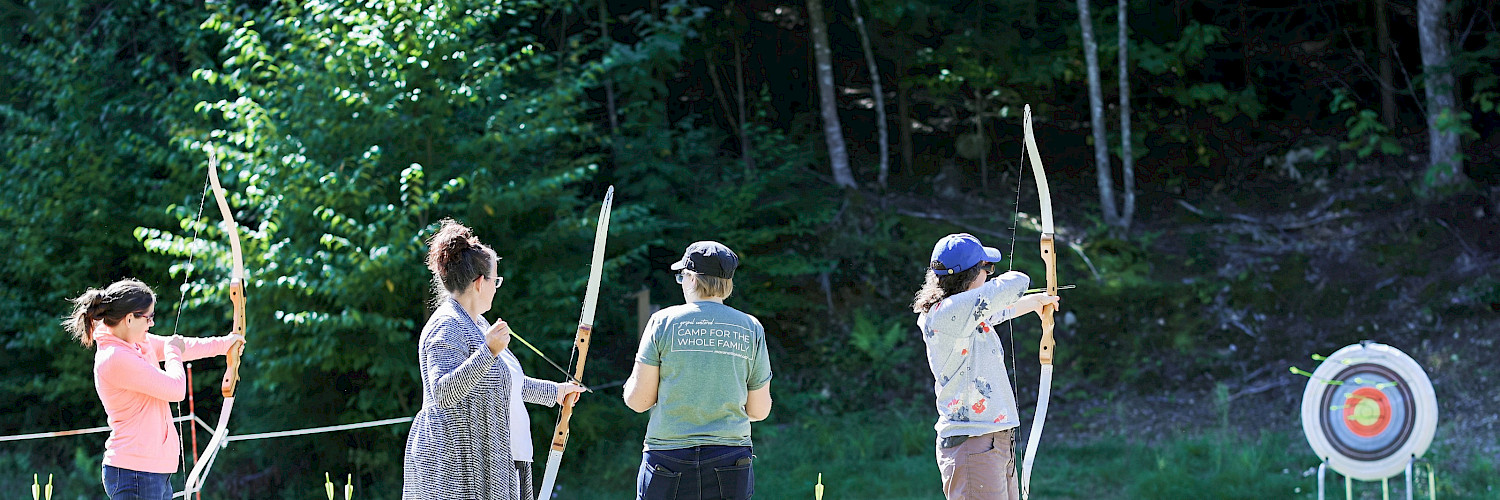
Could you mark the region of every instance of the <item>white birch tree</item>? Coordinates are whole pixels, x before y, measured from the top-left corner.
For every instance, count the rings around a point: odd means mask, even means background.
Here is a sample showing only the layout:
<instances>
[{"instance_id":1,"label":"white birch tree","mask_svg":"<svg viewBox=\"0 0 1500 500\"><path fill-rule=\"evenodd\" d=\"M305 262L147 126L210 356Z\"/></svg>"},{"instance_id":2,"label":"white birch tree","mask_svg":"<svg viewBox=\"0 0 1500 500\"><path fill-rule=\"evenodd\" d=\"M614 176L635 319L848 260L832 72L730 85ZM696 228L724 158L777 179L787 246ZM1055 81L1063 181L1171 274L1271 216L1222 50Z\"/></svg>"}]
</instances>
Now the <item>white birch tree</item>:
<instances>
[{"instance_id":1,"label":"white birch tree","mask_svg":"<svg viewBox=\"0 0 1500 500\"><path fill-rule=\"evenodd\" d=\"M889 137L885 105L882 84L878 68L866 27L857 0L849 0L857 30L859 34L867 66L871 77L873 102L876 115L879 151L879 164L878 183L881 188L887 187L887 183L889 168Z\"/></svg>"},{"instance_id":2,"label":"white birch tree","mask_svg":"<svg viewBox=\"0 0 1500 500\"><path fill-rule=\"evenodd\" d=\"M1442 0L1418 0L1418 28L1424 75L1428 133L1430 146L1429 159L1424 185L1427 189L1444 187L1461 181L1462 163L1459 132L1461 124L1455 98L1455 81L1452 70L1449 44L1451 42L1445 19L1446 2Z\"/></svg>"},{"instance_id":3,"label":"white birch tree","mask_svg":"<svg viewBox=\"0 0 1500 500\"><path fill-rule=\"evenodd\" d=\"M1131 116L1128 53L1128 45L1127 0L1118 0L1118 52L1121 132L1122 141L1123 210L1119 222L1119 227L1124 230L1128 230L1132 222L1135 206L1134 165L1131 131Z\"/></svg>"},{"instance_id":4,"label":"white birch tree","mask_svg":"<svg viewBox=\"0 0 1500 500\"><path fill-rule=\"evenodd\" d=\"M832 65L832 58L822 0L807 0L810 29L813 40L816 69L817 86L819 91L820 108L824 124L824 133L835 183L839 186L848 188L857 187L849 165L847 151L838 114Z\"/></svg>"},{"instance_id":5,"label":"white birch tree","mask_svg":"<svg viewBox=\"0 0 1500 500\"><path fill-rule=\"evenodd\" d=\"M1089 99L1098 187L1106 224L1111 227L1118 227L1120 218L1113 196L1112 175L1105 132L1103 103L1096 43L1088 0L1077 0L1089 90Z\"/></svg>"}]
</instances>

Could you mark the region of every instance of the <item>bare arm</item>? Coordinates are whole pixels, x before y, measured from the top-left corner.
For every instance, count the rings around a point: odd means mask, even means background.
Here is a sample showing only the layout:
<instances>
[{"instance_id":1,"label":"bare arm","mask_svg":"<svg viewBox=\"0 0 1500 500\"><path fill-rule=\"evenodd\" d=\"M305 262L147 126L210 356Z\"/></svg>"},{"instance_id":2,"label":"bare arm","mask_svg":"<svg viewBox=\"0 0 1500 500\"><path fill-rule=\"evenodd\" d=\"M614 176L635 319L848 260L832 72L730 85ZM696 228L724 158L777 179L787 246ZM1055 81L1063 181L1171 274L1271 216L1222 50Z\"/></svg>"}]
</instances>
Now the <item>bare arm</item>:
<instances>
[{"instance_id":1,"label":"bare arm","mask_svg":"<svg viewBox=\"0 0 1500 500\"><path fill-rule=\"evenodd\" d=\"M763 420L768 417L772 406L772 399L770 393L770 384L769 381L759 389L751 390L748 393L745 408L751 422L755 422Z\"/></svg>"},{"instance_id":2,"label":"bare arm","mask_svg":"<svg viewBox=\"0 0 1500 500\"><path fill-rule=\"evenodd\" d=\"M636 361L631 375L624 385L624 400L628 407L639 413L645 412L656 404L660 379L660 368Z\"/></svg>"}]
</instances>

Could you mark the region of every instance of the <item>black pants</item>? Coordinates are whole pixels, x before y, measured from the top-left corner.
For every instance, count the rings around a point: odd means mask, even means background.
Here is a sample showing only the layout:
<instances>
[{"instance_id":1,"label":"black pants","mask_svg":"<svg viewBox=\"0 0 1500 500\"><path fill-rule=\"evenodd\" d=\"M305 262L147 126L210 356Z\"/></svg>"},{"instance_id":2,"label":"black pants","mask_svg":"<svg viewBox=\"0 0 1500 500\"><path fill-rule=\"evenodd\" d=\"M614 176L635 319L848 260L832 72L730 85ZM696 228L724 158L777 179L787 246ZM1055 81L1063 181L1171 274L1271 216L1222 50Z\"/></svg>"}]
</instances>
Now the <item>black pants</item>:
<instances>
[{"instance_id":1,"label":"black pants","mask_svg":"<svg viewBox=\"0 0 1500 500\"><path fill-rule=\"evenodd\" d=\"M753 459L752 448L740 446L698 446L688 448L669 450L652 450L644 453L641 467L638 473L637 500L749 500L753 495L754 488Z\"/></svg>"}]
</instances>

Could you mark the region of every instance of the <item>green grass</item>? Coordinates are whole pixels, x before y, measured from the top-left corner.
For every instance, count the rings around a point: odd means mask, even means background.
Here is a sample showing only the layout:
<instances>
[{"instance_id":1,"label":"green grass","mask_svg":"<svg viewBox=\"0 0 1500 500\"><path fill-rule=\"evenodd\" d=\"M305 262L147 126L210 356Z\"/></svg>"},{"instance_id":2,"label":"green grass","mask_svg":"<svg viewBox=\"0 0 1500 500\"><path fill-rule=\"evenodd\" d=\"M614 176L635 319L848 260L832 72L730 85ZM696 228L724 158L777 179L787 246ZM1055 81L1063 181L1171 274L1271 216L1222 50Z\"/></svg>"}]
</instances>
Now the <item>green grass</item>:
<instances>
[{"instance_id":1,"label":"green grass","mask_svg":"<svg viewBox=\"0 0 1500 500\"><path fill-rule=\"evenodd\" d=\"M935 463L932 423L914 413L868 412L855 415L825 416L799 416L794 423L775 423L776 417L764 424L755 424L754 435L756 462L756 499L811 498L820 472L825 489L825 499L942 499L940 478ZM559 499L633 499L636 472L641 456L641 432L636 432L625 443L589 443L590 450L577 469L586 471L587 480L570 480L559 493Z\"/></svg>"},{"instance_id":2,"label":"green grass","mask_svg":"<svg viewBox=\"0 0 1500 500\"><path fill-rule=\"evenodd\" d=\"M31 499L31 487L34 480L44 487L48 483L50 474L53 485L53 500L83 500L104 497L101 474L102 464L102 435L77 435L44 440L9 442L0 447L0 498Z\"/></svg>"},{"instance_id":3,"label":"green grass","mask_svg":"<svg viewBox=\"0 0 1500 500\"><path fill-rule=\"evenodd\" d=\"M1147 443L1142 437L1126 434L1075 440L1066 430L1067 415L1053 414L1034 471L1033 499L1316 499L1316 461L1299 430L1239 434L1225 429L1221 424L1204 426ZM868 411L824 416L774 411L770 421L755 425L756 463L756 499L813 499L813 487L821 472L826 499L942 500L941 485L935 461L930 416L919 410ZM632 499L646 416L604 405L592 405L577 419L560 479L560 499ZM55 499L101 498L97 436L72 436L54 440L14 443L0 448L0 484L1 498L29 498L32 473L56 474ZM1494 456L1435 445L1426 456L1436 473L1439 499L1500 499L1500 476ZM397 498L400 492L376 485L357 485L355 499ZM290 488L306 494L281 493L277 498L325 498L321 476L317 482ZM1380 483L1354 483L1355 499L1381 499ZM1343 499L1343 479L1330 471L1326 490L1329 499ZM1427 498L1425 466L1418 471L1416 498ZM1405 498L1401 476L1391 480L1391 498ZM536 481L540 481L545 455L545 444L538 446Z\"/></svg>"},{"instance_id":4,"label":"green grass","mask_svg":"<svg viewBox=\"0 0 1500 500\"><path fill-rule=\"evenodd\" d=\"M1316 460L1299 432L1268 432L1246 435L1209 427L1188 431L1153 444L1131 437L1103 437L1077 442L1056 431L1045 435L1033 476L1033 499L1316 499ZM813 498L814 484L821 472L826 499L943 499L932 447L933 431L925 413L873 412L821 417L798 416L796 423L756 425L756 498L775 500ZM640 460L640 437L638 432L628 442L590 444L589 458L575 465L588 474L565 482L559 499L632 499L635 472ZM1438 498L1500 499L1500 483L1493 460L1473 456L1467 460L1433 464L1438 474ZM1354 482L1355 498L1381 498L1381 484ZM1327 497L1344 499L1342 477L1329 471ZM1401 476L1391 479L1391 498L1405 498ZM1418 475L1417 498L1427 498L1426 476Z\"/></svg>"}]
</instances>

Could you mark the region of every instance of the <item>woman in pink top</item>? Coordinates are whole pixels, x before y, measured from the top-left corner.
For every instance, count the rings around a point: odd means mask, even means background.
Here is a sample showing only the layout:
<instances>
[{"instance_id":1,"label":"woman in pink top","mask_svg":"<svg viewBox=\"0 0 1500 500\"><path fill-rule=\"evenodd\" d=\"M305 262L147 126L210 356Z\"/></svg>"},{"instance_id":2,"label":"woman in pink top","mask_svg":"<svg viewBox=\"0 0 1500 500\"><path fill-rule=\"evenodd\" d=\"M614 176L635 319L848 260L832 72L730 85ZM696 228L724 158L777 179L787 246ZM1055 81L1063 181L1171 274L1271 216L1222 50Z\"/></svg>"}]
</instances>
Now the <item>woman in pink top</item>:
<instances>
[{"instance_id":1,"label":"woman in pink top","mask_svg":"<svg viewBox=\"0 0 1500 500\"><path fill-rule=\"evenodd\" d=\"M223 355L233 348L243 348L243 336L231 335L201 339L152 335L147 331L154 323L155 293L139 280L125 279L114 283L102 290L92 288L73 300L75 307L63 324L73 337L86 347L97 345L94 367L95 386L106 412L111 433L106 443L103 461L103 482L107 495L113 500L170 500L173 493L169 475L179 469L181 443L168 403L181 401L187 392L183 361Z\"/></svg>"}]
</instances>

